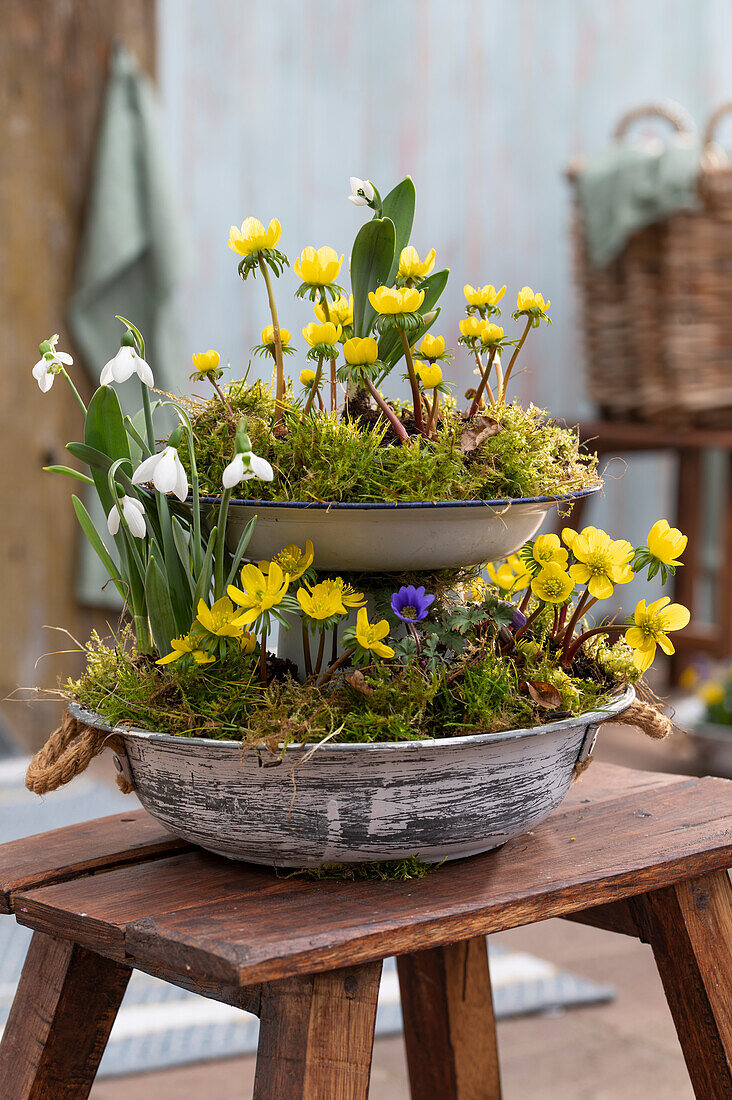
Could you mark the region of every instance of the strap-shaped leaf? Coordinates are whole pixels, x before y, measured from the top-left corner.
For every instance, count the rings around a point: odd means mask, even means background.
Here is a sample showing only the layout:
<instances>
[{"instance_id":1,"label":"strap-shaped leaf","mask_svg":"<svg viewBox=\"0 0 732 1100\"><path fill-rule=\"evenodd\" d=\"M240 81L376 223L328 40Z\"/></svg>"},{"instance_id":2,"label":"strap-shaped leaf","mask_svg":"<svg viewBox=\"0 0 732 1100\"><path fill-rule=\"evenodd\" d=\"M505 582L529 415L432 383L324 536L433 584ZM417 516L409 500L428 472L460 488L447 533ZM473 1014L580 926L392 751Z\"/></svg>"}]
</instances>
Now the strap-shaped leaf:
<instances>
[{"instance_id":1,"label":"strap-shaped leaf","mask_svg":"<svg viewBox=\"0 0 732 1100\"><path fill-rule=\"evenodd\" d=\"M388 281L390 286L396 278L401 252L409 242L413 225L416 197L415 187L411 178L407 176L389 192L382 202L382 218L388 218L392 220L395 226L395 248L393 260L388 275Z\"/></svg>"},{"instance_id":2,"label":"strap-shaped leaf","mask_svg":"<svg viewBox=\"0 0 732 1100\"><path fill-rule=\"evenodd\" d=\"M361 337L367 336L371 329L375 313L368 299L368 293L386 282L393 262L395 246L395 227L393 222L387 218L373 220L364 224L359 231L354 242L351 258L351 281L354 298L354 335Z\"/></svg>"},{"instance_id":3,"label":"strap-shaped leaf","mask_svg":"<svg viewBox=\"0 0 732 1100\"><path fill-rule=\"evenodd\" d=\"M85 423L84 444L110 458L112 462L122 458L130 459L129 443L120 404L115 390L108 386L101 386L94 394L89 404ZM104 511L108 513L113 503L107 480L106 472L102 472L96 465L91 465L92 476Z\"/></svg>"},{"instance_id":4,"label":"strap-shaped leaf","mask_svg":"<svg viewBox=\"0 0 732 1100\"><path fill-rule=\"evenodd\" d=\"M234 583L235 578L245 552L251 539L257 519L256 514L248 523L241 536L233 557L230 571L224 588L225 592L229 585Z\"/></svg>"},{"instance_id":5,"label":"strap-shaped leaf","mask_svg":"<svg viewBox=\"0 0 732 1100\"><path fill-rule=\"evenodd\" d=\"M169 653L171 639L178 636L181 631L177 629L176 619L173 610L166 574L157 559L157 549L153 546L149 557L145 579L145 596L151 631L158 652L162 655Z\"/></svg>"},{"instance_id":6,"label":"strap-shaped leaf","mask_svg":"<svg viewBox=\"0 0 732 1100\"><path fill-rule=\"evenodd\" d=\"M188 581L192 596L194 590L194 586L191 568L191 553L187 531L176 517L172 516L171 520L173 537L174 542L181 564L183 568L183 572Z\"/></svg>"},{"instance_id":7,"label":"strap-shaped leaf","mask_svg":"<svg viewBox=\"0 0 732 1100\"><path fill-rule=\"evenodd\" d=\"M216 544L217 527L213 526L210 532L209 539L200 574L197 580L193 596L193 612L196 613L199 601L203 599L208 606L212 581L214 548Z\"/></svg>"},{"instance_id":8,"label":"strap-shaped leaf","mask_svg":"<svg viewBox=\"0 0 732 1100\"><path fill-rule=\"evenodd\" d=\"M82 472L72 468L62 465L51 465L42 468L45 472L49 472L61 474L80 481L89 485L94 485L93 479Z\"/></svg>"}]
</instances>

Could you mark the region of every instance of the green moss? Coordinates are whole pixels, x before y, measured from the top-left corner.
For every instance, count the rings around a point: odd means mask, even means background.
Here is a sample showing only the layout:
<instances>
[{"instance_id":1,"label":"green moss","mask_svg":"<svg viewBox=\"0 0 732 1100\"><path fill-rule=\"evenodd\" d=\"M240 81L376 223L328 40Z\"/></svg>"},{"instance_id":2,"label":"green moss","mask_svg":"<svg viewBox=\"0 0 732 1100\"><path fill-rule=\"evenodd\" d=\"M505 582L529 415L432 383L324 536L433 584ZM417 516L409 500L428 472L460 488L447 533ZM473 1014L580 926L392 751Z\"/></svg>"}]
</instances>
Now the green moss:
<instances>
[{"instance_id":1,"label":"green moss","mask_svg":"<svg viewBox=\"0 0 732 1100\"><path fill-rule=\"evenodd\" d=\"M490 410L502 428L468 457L460 451L460 436L466 424L454 412L442 424L436 441L413 438L410 448L384 441L388 427L381 419L374 426L348 419L333 419L321 412L305 418L292 406L286 415L286 432L277 437L272 429L272 399L266 387L260 381L249 387L240 382L229 387L228 397L235 416L227 416L218 397L209 401L185 401L193 421L202 493L219 494L222 474L231 457L237 418L245 415L254 451L270 461L276 473L272 484L254 480L241 484L236 491L244 498L289 501L386 502L486 499L558 494L587 487L597 482L595 457L581 454L577 433L550 421L543 410L512 404Z\"/></svg>"},{"instance_id":2,"label":"green moss","mask_svg":"<svg viewBox=\"0 0 732 1100\"><path fill-rule=\"evenodd\" d=\"M317 868L308 869L295 873L316 881L346 881L350 882L367 881L407 881L424 878L439 869L443 863L428 864L414 856L399 860L350 864L336 863L324 864Z\"/></svg>"}]
</instances>

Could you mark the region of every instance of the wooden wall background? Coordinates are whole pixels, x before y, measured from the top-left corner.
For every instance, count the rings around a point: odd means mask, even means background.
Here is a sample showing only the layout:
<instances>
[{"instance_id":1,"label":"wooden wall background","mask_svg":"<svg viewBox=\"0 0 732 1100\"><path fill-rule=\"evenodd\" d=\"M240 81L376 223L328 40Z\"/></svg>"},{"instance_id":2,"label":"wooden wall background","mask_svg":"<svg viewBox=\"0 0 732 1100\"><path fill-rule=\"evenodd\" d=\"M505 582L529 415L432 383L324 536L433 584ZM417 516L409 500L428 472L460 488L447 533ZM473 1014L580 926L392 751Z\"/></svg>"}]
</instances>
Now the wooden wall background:
<instances>
[{"instance_id":1,"label":"wooden wall background","mask_svg":"<svg viewBox=\"0 0 732 1100\"><path fill-rule=\"evenodd\" d=\"M534 334L517 387L522 395L572 419L585 409L568 240L569 196L562 172L571 155L601 148L621 111L647 99L676 98L702 123L711 107L732 93L732 5L722 0L344 0L46 0L0 0L0 114L4 141L0 167L0 331L2 335L0 381L0 699L18 685L51 684L74 666L69 656L34 663L38 654L67 646L43 624L65 625L84 636L95 619L74 606L70 598L75 532L68 486L39 472L76 433L74 405L59 385L44 399L30 375L38 339L60 329L73 267L109 45L117 35L134 48L146 69L154 66L156 13L158 25L157 59L168 147L186 213L180 231L188 240L192 262L180 289L180 320L189 351L215 346L240 371L267 318L260 284L240 284L226 242L229 225L249 215L281 218L284 246L293 258L303 245L329 243L346 253L363 215L346 201L348 175L370 176L384 189L409 171L418 186L418 209L414 239L420 251L436 247L439 263L453 269L439 329L454 337L465 282L508 282L512 295L527 282L551 297L554 327ZM669 469L662 463L639 459L629 477L611 483L595 520L640 540L647 521L638 504L652 499L662 515L668 498ZM1 714L18 730L37 739L49 727L49 710L5 702ZM292 299L295 279L285 275L279 296L281 320L298 336L310 310ZM462 389L472 381L469 366L460 358L455 369Z\"/></svg>"}]
</instances>

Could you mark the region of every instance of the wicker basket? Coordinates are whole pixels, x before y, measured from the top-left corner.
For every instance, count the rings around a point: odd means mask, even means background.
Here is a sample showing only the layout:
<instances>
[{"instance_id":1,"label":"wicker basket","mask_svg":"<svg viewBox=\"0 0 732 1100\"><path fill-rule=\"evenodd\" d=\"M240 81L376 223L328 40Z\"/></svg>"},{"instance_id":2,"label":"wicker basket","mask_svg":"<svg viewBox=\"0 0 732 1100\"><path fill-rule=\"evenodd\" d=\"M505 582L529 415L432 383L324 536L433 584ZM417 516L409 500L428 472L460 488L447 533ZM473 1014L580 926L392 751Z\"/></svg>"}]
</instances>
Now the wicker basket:
<instances>
[{"instance_id":1,"label":"wicker basket","mask_svg":"<svg viewBox=\"0 0 732 1100\"><path fill-rule=\"evenodd\" d=\"M603 416L710 426L732 426L732 163L714 140L717 123L732 107L730 102L715 111L706 127L698 187L702 205L699 211L678 213L631 236L621 255L602 268L592 266L585 247L580 204L575 197L574 235L577 277L581 294L589 392ZM621 118L613 138L621 140L634 120L651 115L667 119L680 134L693 132L684 110L675 106L640 107ZM568 171L574 182L582 166L576 162Z\"/></svg>"}]
</instances>

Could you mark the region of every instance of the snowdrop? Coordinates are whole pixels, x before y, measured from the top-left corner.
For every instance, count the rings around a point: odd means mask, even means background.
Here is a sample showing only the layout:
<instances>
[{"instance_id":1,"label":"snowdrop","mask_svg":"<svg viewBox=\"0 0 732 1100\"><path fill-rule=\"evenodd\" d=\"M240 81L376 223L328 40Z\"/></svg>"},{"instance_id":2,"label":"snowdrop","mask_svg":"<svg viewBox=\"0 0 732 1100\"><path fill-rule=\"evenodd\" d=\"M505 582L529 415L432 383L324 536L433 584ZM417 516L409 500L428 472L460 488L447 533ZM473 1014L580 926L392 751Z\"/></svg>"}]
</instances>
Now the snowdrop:
<instances>
[{"instance_id":1,"label":"snowdrop","mask_svg":"<svg viewBox=\"0 0 732 1100\"><path fill-rule=\"evenodd\" d=\"M236 453L233 459L224 470L222 481L224 489L230 489L242 481L258 478L264 481L272 481L274 476L273 469L267 460L255 455L250 450L242 453Z\"/></svg>"},{"instance_id":2,"label":"snowdrop","mask_svg":"<svg viewBox=\"0 0 732 1100\"><path fill-rule=\"evenodd\" d=\"M177 448L169 444L163 451L145 459L135 471L132 477L132 483L138 485L151 481L157 490L162 493L172 492L182 503L186 500L188 493L188 481L186 472L179 458Z\"/></svg>"},{"instance_id":3,"label":"snowdrop","mask_svg":"<svg viewBox=\"0 0 732 1100\"><path fill-rule=\"evenodd\" d=\"M100 385L108 385L113 382L120 383L127 381L133 374L137 374L141 381L151 389L154 385L154 380L151 368L145 360L138 354L134 345L134 337L130 331L123 335L120 348L116 355L105 364L100 376Z\"/></svg>"},{"instance_id":4,"label":"snowdrop","mask_svg":"<svg viewBox=\"0 0 732 1100\"><path fill-rule=\"evenodd\" d=\"M107 525L109 532L113 537L119 530L121 517L123 519L132 535L137 538L146 538L146 524L143 504L135 498L125 495L111 509L107 518Z\"/></svg>"},{"instance_id":5,"label":"snowdrop","mask_svg":"<svg viewBox=\"0 0 732 1100\"><path fill-rule=\"evenodd\" d=\"M32 375L36 380L41 391L45 393L50 390L54 382L56 374L65 366L73 364L73 359L70 354L56 351L56 345L59 338L59 334L54 334L51 338L41 343L39 347L41 357L32 369Z\"/></svg>"},{"instance_id":6,"label":"snowdrop","mask_svg":"<svg viewBox=\"0 0 732 1100\"><path fill-rule=\"evenodd\" d=\"M350 177L351 194L347 197L354 205L359 206L368 205L373 201L375 193L372 184L366 180L362 180L357 177Z\"/></svg>"}]
</instances>

